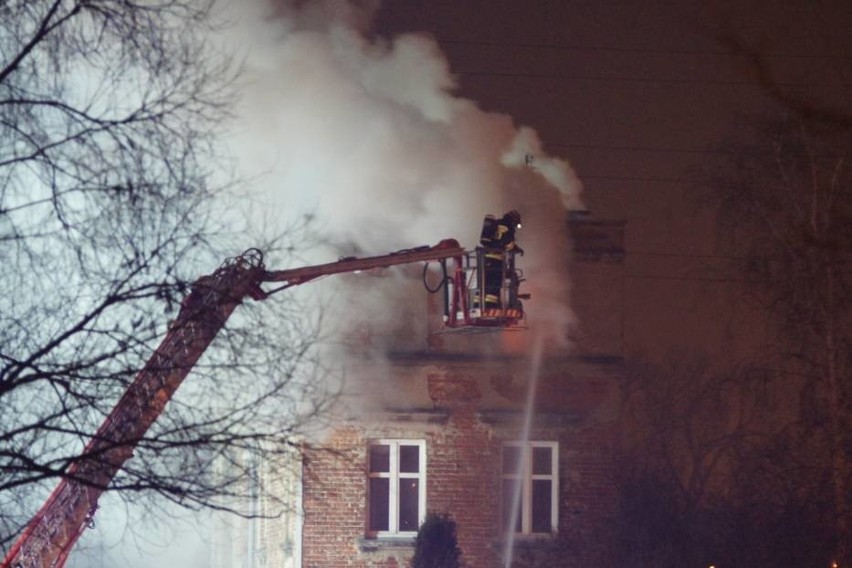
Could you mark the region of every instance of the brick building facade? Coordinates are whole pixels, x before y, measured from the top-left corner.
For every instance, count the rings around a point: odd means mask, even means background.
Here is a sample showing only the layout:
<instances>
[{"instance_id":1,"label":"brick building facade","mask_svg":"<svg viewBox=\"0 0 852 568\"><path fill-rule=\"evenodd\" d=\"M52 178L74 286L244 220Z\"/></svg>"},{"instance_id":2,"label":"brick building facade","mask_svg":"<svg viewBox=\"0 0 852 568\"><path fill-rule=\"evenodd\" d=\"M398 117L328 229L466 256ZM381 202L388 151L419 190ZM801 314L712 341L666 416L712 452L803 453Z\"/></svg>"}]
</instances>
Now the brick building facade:
<instances>
[{"instance_id":1,"label":"brick building facade","mask_svg":"<svg viewBox=\"0 0 852 568\"><path fill-rule=\"evenodd\" d=\"M612 481L611 460L617 414L617 391L623 371L619 322L620 294L622 225L579 216L570 220L574 249L571 261L574 308L584 323L572 349L545 349L539 362L523 351L515 354L466 348L474 344L450 339L430 343L427 349L388 350L380 360L366 358L347 366L350 373L371 398L369 408L336 425L319 446L309 450L302 462L299 515L277 521L289 523L287 531L266 530L270 538L297 544L298 550L273 546L251 533L267 554L257 566L351 567L407 567L413 553L416 530L428 512L447 513L456 521L463 565L472 568L503 567L510 547L514 566L608 566L616 498ZM533 413L526 413L529 393L534 395ZM514 514L513 535L508 529ZM235 566L223 561L216 566Z\"/></svg>"}]
</instances>

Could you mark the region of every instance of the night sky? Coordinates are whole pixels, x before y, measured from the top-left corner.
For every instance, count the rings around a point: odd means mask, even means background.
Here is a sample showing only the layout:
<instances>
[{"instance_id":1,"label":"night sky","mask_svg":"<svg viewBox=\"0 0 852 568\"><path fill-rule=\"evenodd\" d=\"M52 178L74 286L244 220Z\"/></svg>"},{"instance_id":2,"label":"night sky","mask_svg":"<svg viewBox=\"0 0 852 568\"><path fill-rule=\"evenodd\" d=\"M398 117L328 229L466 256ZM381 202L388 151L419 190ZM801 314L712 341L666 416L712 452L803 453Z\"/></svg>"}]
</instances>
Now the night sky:
<instances>
[{"instance_id":1,"label":"night sky","mask_svg":"<svg viewBox=\"0 0 852 568\"><path fill-rule=\"evenodd\" d=\"M762 341L754 328L726 309L740 289L730 263L719 251L713 213L696 198L711 164L729 140L742 139L742 126L736 115L777 111L780 107L756 78L752 57L735 52L732 36L744 50L756 53L783 91L832 108L852 110L848 95L852 77L852 3L841 1L694 2L657 0L644 2L470 0L438 1L395 0L383 4L376 24L379 35L419 30L432 35L446 54L459 85L458 95L477 101L485 110L510 114L517 123L537 129L549 153L569 159L584 185L583 201L596 218L627 220L624 291L625 356L644 354L660 360L684 349L743 355Z\"/></svg>"}]
</instances>

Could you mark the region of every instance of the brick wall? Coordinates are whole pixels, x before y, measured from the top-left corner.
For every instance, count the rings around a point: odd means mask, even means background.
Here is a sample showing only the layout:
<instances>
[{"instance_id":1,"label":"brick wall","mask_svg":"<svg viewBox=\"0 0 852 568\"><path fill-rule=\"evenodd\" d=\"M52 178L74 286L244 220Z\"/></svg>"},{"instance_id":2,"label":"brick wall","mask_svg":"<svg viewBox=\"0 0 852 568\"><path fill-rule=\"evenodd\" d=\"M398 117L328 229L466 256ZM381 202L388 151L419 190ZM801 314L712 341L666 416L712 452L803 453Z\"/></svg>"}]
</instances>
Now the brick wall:
<instances>
[{"instance_id":1,"label":"brick wall","mask_svg":"<svg viewBox=\"0 0 852 568\"><path fill-rule=\"evenodd\" d=\"M427 511L450 514L456 521L464 565L471 568L492 568L502 566L504 540L500 530L500 464L502 443L517 440L519 412L500 413L499 420L482 410L482 382L462 372L424 373L434 407L442 411L440 420L429 423L425 421L392 419L381 421L380 417L335 430L323 448L311 452L305 466L304 489L303 566L309 568L332 567L377 567L408 566L414 545L390 546L365 538L367 448L369 440L378 438L426 440ZM587 414L564 416L550 410L537 416L531 439L559 441L560 471L559 496L559 537L518 541L515 566L610 566L611 540L607 534L616 508L608 453L613 433L609 421L588 419L600 409L590 408ZM589 398L600 399L600 382L588 381Z\"/></svg>"},{"instance_id":2,"label":"brick wall","mask_svg":"<svg viewBox=\"0 0 852 568\"><path fill-rule=\"evenodd\" d=\"M304 519L302 551L303 567L361 566L394 566L394 564L366 564L357 561L359 555L358 538L364 534L366 508L366 489L365 478L366 446L360 433L354 428L337 429L329 438L323 448L309 452L305 461L303 496Z\"/></svg>"}]
</instances>

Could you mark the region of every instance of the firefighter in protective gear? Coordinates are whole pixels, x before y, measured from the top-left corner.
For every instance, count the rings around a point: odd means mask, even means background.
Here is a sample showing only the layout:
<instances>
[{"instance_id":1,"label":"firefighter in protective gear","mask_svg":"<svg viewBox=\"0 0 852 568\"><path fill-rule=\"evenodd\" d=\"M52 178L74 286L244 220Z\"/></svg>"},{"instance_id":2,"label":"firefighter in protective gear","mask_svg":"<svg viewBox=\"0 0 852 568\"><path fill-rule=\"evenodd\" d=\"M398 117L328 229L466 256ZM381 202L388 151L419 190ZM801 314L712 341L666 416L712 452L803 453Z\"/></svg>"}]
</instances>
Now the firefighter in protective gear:
<instances>
[{"instance_id":1,"label":"firefighter in protective gear","mask_svg":"<svg viewBox=\"0 0 852 568\"><path fill-rule=\"evenodd\" d=\"M498 251L513 251L523 253L519 246L515 243L515 231L521 228L521 215L517 210L511 210L498 220L491 215L487 215L483 222L483 226L480 241L481 245L487 249L492 249Z\"/></svg>"},{"instance_id":2,"label":"firefighter in protective gear","mask_svg":"<svg viewBox=\"0 0 852 568\"><path fill-rule=\"evenodd\" d=\"M489 215L484 219L480 242L484 249L483 257L485 278L484 287L486 309L501 309L500 295L503 279L507 276L504 264L507 252L524 254L522 250L515 241L515 231L521 227L521 217L518 211L512 210L505 214L499 220Z\"/></svg>"}]
</instances>

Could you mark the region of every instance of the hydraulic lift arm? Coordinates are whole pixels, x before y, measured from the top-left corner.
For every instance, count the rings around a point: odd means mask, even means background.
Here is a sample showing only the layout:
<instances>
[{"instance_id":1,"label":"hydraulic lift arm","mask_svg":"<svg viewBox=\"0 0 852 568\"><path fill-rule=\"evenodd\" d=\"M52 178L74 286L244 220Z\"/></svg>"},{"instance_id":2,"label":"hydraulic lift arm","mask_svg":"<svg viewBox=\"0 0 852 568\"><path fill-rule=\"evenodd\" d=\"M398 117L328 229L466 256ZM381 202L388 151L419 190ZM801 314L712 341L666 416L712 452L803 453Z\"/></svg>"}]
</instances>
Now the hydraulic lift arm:
<instances>
[{"instance_id":1,"label":"hydraulic lift arm","mask_svg":"<svg viewBox=\"0 0 852 568\"><path fill-rule=\"evenodd\" d=\"M170 325L166 336L91 439L80 456L68 467L58 485L29 523L8 552L0 568L62 568L72 548L86 527L92 524L98 500L158 416L238 305L247 297L260 300L277 291L307 282L322 276L460 256L466 253L455 240L448 239L433 247L421 247L368 258L349 258L326 264L279 271L266 271L261 253L255 249L227 262L213 273L198 279L183 302L177 317ZM279 285L268 292L260 287L265 282Z\"/></svg>"}]
</instances>

